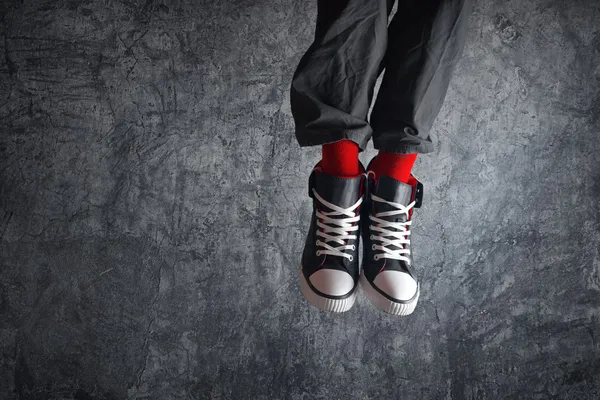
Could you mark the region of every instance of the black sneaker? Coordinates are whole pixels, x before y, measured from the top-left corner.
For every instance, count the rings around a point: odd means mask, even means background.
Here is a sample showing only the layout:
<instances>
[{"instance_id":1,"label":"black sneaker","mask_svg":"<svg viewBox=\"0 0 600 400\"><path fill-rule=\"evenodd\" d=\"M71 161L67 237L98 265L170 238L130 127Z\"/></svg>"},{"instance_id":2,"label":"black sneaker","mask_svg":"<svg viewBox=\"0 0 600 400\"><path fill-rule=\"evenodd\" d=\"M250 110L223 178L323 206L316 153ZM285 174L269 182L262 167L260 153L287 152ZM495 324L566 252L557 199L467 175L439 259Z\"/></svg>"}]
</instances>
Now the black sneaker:
<instances>
[{"instance_id":1,"label":"black sneaker","mask_svg":"<svg viewBox=\"0 0 600 400\"><path fill-rule=\"evenodd\" d=\"M361 173L355 177L347 178L336 177L322 172L319 164L312 171L309 180L309 195L313 200L313 214L302 257L300 280L301 290L305 298L314 306L325 311L342 312L349 310L354 304L357 293L359 274L360 210L366 184L364 168L360 163Z\"/></svg>"},{"instance_id":2,"label":"black sneaker","mask_svg":"<svg viewBox=\"0 0 600 400\"><path fill-rule=\"evenodd\" d=\"M411 268L413 262L410 241L410 228L414 208L419 208L422 202L423 186L413 175L408 185L385 175L378 177L370 169L370 163L367 168L368 186L362 218L362 231L364 248L363 269L360 280L367 297L379 310L396 315L410 315L416 307L420 291L419 284Z\"/></svg>"}]
</instances>

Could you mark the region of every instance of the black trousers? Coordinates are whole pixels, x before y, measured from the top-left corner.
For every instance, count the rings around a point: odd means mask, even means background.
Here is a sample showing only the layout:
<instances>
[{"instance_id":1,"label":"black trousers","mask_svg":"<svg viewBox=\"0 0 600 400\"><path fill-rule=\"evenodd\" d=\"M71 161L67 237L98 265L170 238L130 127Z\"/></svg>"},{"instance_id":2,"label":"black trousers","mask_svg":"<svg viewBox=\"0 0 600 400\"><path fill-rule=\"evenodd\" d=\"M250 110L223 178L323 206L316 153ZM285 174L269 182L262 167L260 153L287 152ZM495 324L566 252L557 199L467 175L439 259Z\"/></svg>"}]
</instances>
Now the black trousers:
<instances>
[{"instance_id":1,"label":"black trousers","mask_svg":"<svg viewBox=\"0 0 600 400\"><path fill-rule=\"evenodd\" d=\"M290 99L296 129L295 133L300 146L313 146L349 139L358 144L361 153L366 147L368 141L372 136L374 148L382 151L402 154L411 153L427 153L434 150L429 133L445 98L451 75L464 47L472 0L398 0L398 9L388 28L388 19L395 0L319 0L315 39L299 63L292 81ZM369 122L367 118L377 79L385 68L383 79Z\"/></svg>"}]
</instances>

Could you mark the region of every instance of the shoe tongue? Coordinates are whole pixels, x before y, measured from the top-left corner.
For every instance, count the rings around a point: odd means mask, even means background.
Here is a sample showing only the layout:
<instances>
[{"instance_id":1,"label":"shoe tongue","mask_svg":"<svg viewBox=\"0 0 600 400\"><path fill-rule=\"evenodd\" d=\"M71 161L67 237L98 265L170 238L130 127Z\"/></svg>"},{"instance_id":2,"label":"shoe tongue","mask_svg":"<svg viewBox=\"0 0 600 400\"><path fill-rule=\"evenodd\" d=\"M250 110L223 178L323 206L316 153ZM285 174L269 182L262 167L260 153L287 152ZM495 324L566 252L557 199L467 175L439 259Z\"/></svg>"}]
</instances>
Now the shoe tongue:
<instances>
[{"instance_id":1,"label":"shoe tongue","mask_svg":"<svg viewBox=\"0 0 600 400\"><path fill-rule=\"evenodd\" d=\"M375 194L385 200L401 204L405 206L411 202L413 189L411 185L406 184L390 177L386 175L381 175L378 180L375 192ZM385 203L375 202L375 209L377 213L396 210L397 208ZM392 219L403 222L407 219L405 215L399 215L397 216L381 217L384 219Z\"/></svg>"},{"instance_id":2,"label":"shoe tongue","mask_svg":"<svg viewBox=\"0 0 600 400\"><path fill-rule=\"evenodd\" d=\"M405 206L409 204L411 200L413 190L412 186L399 181L386 175L380 176L377 184L376 195L386 200L404 205Z\"/></svg>"},{"instance_id":3,"label":"shoe tongue","mask_svg":"<svg viewBox=\"0 0 600 400\"><path fill-rule=\"evenodd\" d=\"M360 196L360 186L363 175L348 178L342 177L338 177L321 172L317 172L315 179L316 179L315 186L317 193L325 200L340 207L348 208L356 203Z\"/></svg>"}]
</instances>

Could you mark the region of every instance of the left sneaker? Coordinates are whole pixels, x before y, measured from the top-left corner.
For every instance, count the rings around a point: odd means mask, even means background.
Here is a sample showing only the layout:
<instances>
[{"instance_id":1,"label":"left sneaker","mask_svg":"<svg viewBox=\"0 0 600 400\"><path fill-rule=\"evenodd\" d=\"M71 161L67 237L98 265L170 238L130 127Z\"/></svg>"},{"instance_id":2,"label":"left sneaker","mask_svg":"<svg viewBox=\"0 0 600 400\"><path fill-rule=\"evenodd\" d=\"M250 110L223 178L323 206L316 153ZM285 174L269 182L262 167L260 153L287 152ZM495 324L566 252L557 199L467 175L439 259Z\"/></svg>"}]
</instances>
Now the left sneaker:
<instances>
[{"instance_id":1,"label":"left sneaker","mask_svg":"<svg viewBox=\"0 0 600 400\"><path fill-rule=\"evenodd\" d=\"M363 269L360 279L365 294L372 304L382 311L395 315L408 315L413 312L417 304L420 292L419 284L411 268L413 263L410 240L413 209L421 207L423 186L412 174L408 185L384 174L378 178L368 165L367 169L368 183L366 204L364 210L362 233L364 246Z\"/></svg>"},{"instance_id":2,"label":"left sneaker","mask_svg":"<svg viewBox=\"0 0 600 400\"><path fill-rule=\"evenodd\" d=\"M312 171L309 180L309 195L313 200L313 213L302 256L300 279L300 285L302 293L308 302L321 310L335 312L346 312L354 305L358 289L359 271L359 258L361 206L364 196L364 187L366 183L364 168L360 165L360 173L353 177L338 177L324 173L318 163Z\"/></svg>"}]
</instances>

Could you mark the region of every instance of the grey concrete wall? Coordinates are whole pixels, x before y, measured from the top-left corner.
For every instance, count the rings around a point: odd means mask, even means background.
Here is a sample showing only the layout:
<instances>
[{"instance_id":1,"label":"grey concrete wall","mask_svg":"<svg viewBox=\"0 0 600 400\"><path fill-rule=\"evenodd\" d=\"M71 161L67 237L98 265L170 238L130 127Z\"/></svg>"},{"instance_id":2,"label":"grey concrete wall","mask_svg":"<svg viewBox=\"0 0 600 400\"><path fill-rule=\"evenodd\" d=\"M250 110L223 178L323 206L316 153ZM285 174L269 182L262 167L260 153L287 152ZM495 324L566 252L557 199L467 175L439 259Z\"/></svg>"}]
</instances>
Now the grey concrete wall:
<instances>
[{"instance_id":1,"label":"grey concrete wall","mask_svg":"<svg viewBox=\"0 0 600 400\"><path fill-rule=\"evenodd\" d=\"M434 130L437 152L419 158L414 172L425 184L425 206L416 214L413 239L423 298L414 315L401 320L376 311L362 295L350 313L327 315L307 306L298 288L299 260L311 210L306 179L320 156L319 148L300 149L294 137L287 89L297 62L311 41L316 10L315 1L143 1L4 1L1 6L0 61L0 399L501 399L599 399L600 395L600 3L594 0L478 1L471 17L469 40ZM375 154L372 148L360 155L365 164Z\"/></svg>"}]
</instances>

